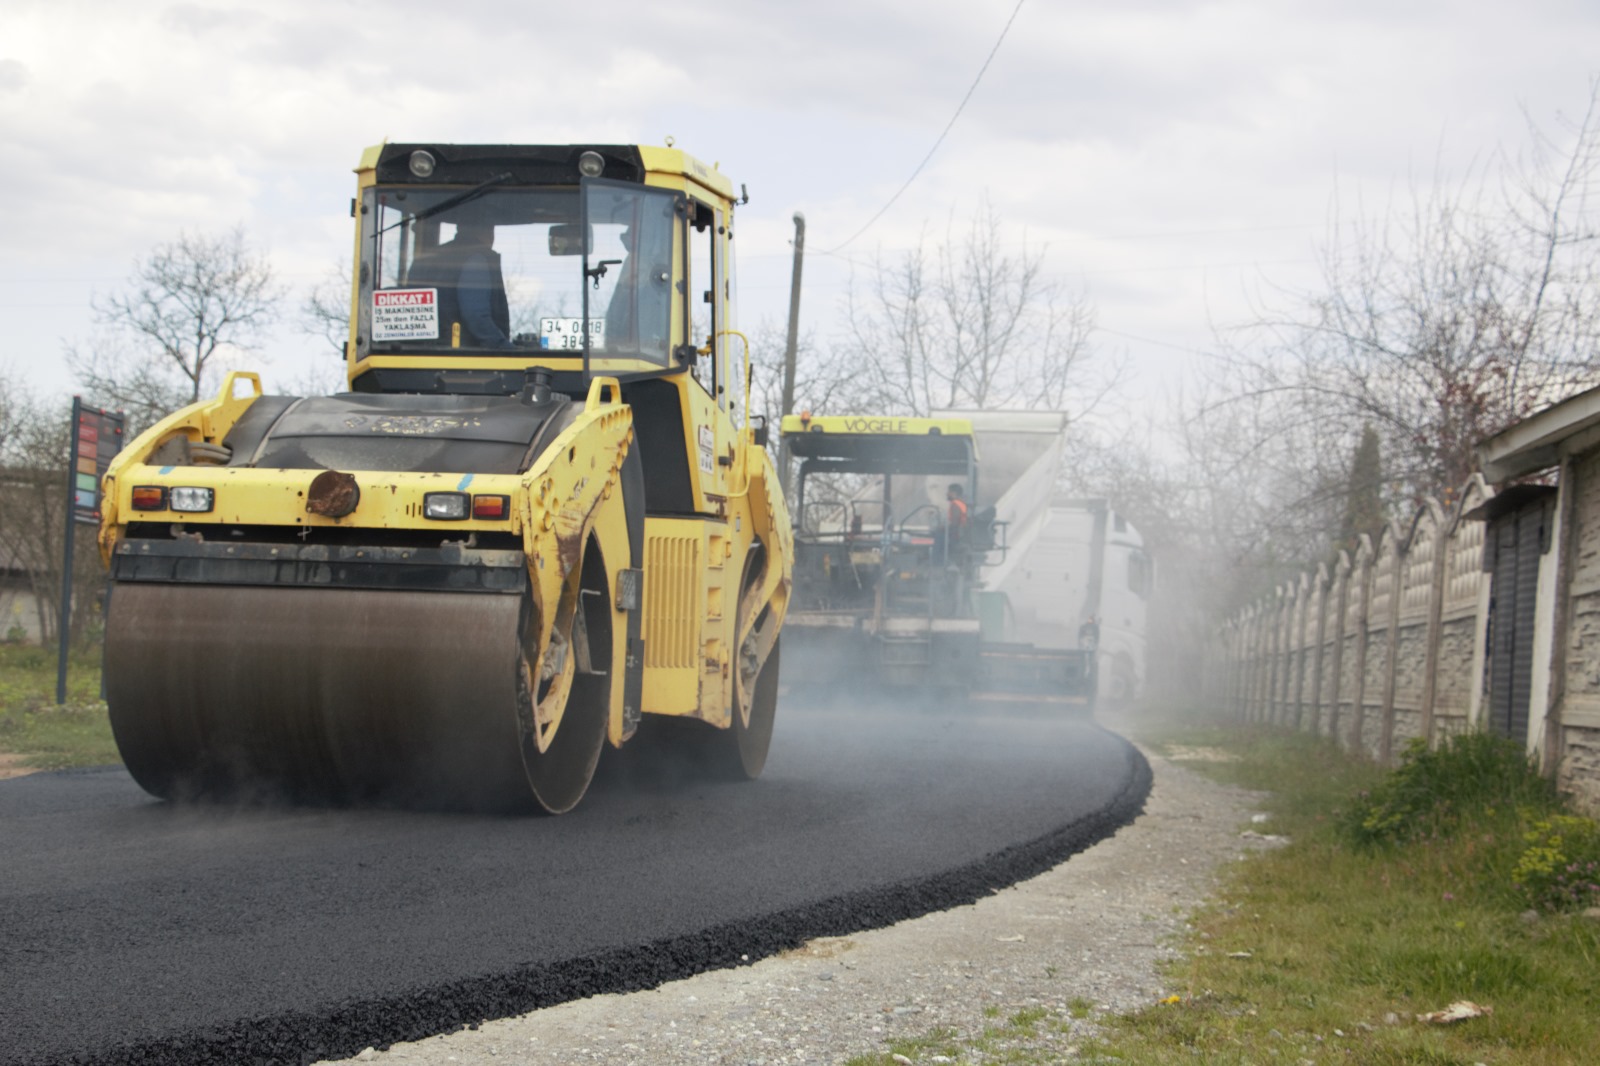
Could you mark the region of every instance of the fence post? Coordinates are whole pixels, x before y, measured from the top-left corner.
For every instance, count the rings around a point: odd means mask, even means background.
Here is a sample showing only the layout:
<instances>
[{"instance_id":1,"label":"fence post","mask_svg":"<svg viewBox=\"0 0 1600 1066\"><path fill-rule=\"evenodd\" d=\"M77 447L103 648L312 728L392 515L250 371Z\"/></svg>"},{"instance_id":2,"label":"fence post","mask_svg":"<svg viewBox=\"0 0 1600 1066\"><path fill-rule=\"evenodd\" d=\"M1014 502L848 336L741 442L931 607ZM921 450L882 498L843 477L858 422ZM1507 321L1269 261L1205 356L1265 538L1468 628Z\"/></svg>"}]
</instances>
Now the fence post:
<instances>
[{"instance_id":1,"label":"fence post","mask_svg":"<svg viewBox=\"0 0 1600 1066\"><path fill-rule=\"evenodd\" d=\"M1338 553L1331 577L1329 602L1325 608L1333 623L1332 630L1331 690L1328 701L1327 735L1337 743L1338 731L1342 718L1340 707L1343 688L1346 617L1350 583L1351 561L1348 552L1342 549Z\"/></svg>"},{"instance_id":2,"label":"fence post","mask_svg":"<svg viewBox=\"0 0 1600 1066\"><path fill-rule=\"evenodd\" d=\"M1398 669L1399 629L1404 555L1397 529L1391 521L1381 535L1380 566L1388 566L1389 601L1386 606L1386 667L1382 682L1382 699L1380 711L1379 763L1383 765L1391 765L1395 715L1395 701Z\"/></svg>"},{"instance_id":3,"label":"fence post","mask_svg":"<svg viewBox=\"0 0 1600 1066\"><path fill-rule=\"evenodd\" d=\"M1370 537L1363 533L1359 538L1351 585L1359 597L1355 605L1354 616L1350 619L1355 651L1354 676L1354 691L1352 695L1352 713L1349 725L1351 749L1359 752L1363 750L1364 708L1366 681L1367 635L1367 614L1370 601L1373 551Z\"/></svg>"},{"instance_id":4,"label":"fence post","mask_svg":"<svg viewBox=\"0 0 1600 1066\"><path fill-rule=\"evenodd\" d=\"M1430 498L1425 503L1425 507L1431 508L1435 518L1432 544L1434 553L1425 636L1425 659L1420 706L1420 735L1430 748L1434 742L1434 722L1442 633L1442 622L1449 557L1447 536L1449 524L1440 505Z\"/></svg>"},{"instance_id":5,"label":"fence post","mask_svg":"<svg viewBox=\"0 0 1600 1066\"><path fill-rule=\"evenodd\" d=\"M1309 731L1314 735L1320 735L1325 648L1324 641L1328 593L1328 577L1326 564L1319 565L1312 579L1312 602L1315 606L1315 621L1312 630L1314 641L1312 645L1312 670Z\"/></svg>"}]
</instances>

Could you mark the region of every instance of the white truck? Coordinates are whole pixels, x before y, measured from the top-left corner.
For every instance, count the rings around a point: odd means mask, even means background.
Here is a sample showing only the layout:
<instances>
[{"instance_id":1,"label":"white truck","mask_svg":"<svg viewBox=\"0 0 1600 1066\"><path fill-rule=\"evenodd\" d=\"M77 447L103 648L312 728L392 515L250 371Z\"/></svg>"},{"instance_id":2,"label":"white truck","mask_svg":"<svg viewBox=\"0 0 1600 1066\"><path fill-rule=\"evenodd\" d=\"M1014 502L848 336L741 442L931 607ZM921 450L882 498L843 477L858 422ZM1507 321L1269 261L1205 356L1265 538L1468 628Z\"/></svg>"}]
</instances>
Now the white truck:
<instances>
[{"instance_id":1,"label":"white truck","mask_svg":"<svg viewBox=\"0 0 1600 1066\"><path fill-rule=\"evenodd\" d=\"M1095 651L1098 700L1114 704L1134 699L1142 692L1146 673L1147 606L1154 586L1155 566L1137 530L1105 499L1066 498L1059 489L1065 454L1067 417L1059 412L1006 412L950 410L933 412L936 418L966 418L973 426L981 469L975 508L994 507L996 523L1003 524L1005 549L980 571L979 610L985 621L985 639L1015 640L1046 648L1091 648Z\"/></svg>"}]
</instances>

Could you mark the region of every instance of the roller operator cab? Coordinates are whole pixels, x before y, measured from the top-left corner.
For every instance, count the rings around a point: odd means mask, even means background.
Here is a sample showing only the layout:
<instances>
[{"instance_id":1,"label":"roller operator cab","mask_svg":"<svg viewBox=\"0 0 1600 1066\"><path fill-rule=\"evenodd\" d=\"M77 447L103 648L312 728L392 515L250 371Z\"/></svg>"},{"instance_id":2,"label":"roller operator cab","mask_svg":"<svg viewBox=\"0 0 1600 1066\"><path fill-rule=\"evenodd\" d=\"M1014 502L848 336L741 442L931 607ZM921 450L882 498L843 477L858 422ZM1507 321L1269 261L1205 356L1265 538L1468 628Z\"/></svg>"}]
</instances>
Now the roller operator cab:
<instances>
[{"instance_id":1,"label":"roller operator cab","mask_svg":"<svg viewBox=\"0 0 1600 1066\"><path fill-rule=\"evenodd\" d=\"M229 795L259 789L315 802L392 801L468 807L570 809L584 794L603 746L630 740L645 714L700 720L685 730L713 769L748 778L762 771L775 713L780 630L788 603L792 549L788 515L760 432L748 422L748 348L733 327L733 185L719 172L670 147L386 145L367 150L359 164L347 392L326 398L264 395L256 374L230 373L217 398L180 410L139 436L107 471L101 546L114 578L105 651L107 696L118 747L138 783L160 797Z\"/></svg>"}]
</instances>

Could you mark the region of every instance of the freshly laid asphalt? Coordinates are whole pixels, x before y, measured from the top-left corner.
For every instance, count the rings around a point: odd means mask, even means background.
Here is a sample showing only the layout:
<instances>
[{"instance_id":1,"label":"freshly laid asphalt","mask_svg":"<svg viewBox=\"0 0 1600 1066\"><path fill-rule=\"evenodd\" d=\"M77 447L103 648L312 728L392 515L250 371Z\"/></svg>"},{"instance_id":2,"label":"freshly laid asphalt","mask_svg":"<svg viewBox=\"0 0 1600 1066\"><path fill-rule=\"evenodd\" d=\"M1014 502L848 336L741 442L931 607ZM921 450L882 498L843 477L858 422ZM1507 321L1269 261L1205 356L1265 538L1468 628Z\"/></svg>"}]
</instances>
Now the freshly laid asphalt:
<instances>
[{"instance_id":1,"label":"freshly laid asphalt","mask_svg":"<svg viewBox=\"0 0 1600 1066\"><path fill-rule=\"evenodd\" d=\"M1129 744L1085 721L943 714L923 709L800 709L785 700L765 775L753 784L710 783L630 751L604 753L600 777L577 810L559 818L434 814L411 811L175 806L146 797L120 768L41 774L0 782L0 1064L311 1062L597 993L635 989L786 950L811 937L857 931L968 902L1053 865L1125 825L1140 811L1150 786L1149 766Z\"/></svg>"}]
</instances>

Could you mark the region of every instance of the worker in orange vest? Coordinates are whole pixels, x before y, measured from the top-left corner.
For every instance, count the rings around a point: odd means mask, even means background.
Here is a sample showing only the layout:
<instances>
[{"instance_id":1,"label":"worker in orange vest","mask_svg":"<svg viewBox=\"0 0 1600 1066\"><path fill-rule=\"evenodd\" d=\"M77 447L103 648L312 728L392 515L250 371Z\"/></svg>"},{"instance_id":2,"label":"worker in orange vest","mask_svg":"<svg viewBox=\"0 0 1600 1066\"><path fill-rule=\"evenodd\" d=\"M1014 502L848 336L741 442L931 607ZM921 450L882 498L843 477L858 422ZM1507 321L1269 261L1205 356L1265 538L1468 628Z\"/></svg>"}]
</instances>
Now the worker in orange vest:
<instances>
[{"instance_id":1,"label":"worker in orange vest","mask_svg":"<svg viewBox=\"0 0 1600 1066\"><path fill-rule=\"evenodd\" d=\"M968 508L963 496L963 491L960 483L950 483L947 490L947 499L948 503L946 527L947 533L946 542L948 547L952 549L964 543L968 522Z\"/></svg>"}]
</instances>

